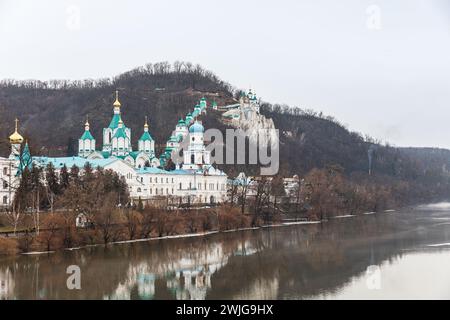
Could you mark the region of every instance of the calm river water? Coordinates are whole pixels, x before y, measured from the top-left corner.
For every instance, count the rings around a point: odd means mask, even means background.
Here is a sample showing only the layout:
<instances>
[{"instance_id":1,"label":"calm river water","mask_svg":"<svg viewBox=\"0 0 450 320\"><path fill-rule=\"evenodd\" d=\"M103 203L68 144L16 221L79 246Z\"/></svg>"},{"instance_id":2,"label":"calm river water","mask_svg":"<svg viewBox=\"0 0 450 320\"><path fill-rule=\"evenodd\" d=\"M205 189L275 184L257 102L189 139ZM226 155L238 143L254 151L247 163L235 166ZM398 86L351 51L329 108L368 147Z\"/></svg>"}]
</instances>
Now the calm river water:
<instances>
[{"instance_id":1,"label":"calm river water","mask_svg":"<svg viewBox=\"0 0 450 320\"><path fill-rule=\"evenodd\" d=\"M450 299L450 202L436 205L422 206L398 212L387 212L351 217L334 218L326 223L295 225L216 234L200 237L171 239L112 245L106 248L100 246L40 255L23 255L13 258L0 258L0 299L417 299ZM81 290L69 290L66 285L67 277L66 268L71 265L79 265L81 272Z\"/></svg>"}]
</instances>

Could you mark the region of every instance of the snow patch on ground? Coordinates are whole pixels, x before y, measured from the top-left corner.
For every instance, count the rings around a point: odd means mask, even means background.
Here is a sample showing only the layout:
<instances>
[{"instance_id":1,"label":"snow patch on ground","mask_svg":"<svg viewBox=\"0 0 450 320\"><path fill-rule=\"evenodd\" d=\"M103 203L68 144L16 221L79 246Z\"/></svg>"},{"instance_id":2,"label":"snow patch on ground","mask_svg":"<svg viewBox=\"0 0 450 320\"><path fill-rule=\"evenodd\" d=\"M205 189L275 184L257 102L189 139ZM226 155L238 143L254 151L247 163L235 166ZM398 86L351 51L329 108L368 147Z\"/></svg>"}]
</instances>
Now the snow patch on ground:
<instances>
[{"instance_id":1,"label":"snow patch on ground","mask_svg":"<svg viewBox=\"0 0 450 320\"><path fill-rule=\"evenodd\" d=\"M318 224L322 222L320 221L299 221L295 222L284 222L283 225L301 225L314 224Z\"/></svg>"},{"instance_id":2,"label":"snow patch on ground","mask_svg":"<svg viewBox=\"0 0 450 320\"><path fill-rule=\"evenodd\" d=\"M31 252L21 253L24 255L33 255L48 254L56 252L54 251L43 251L41 252L37 251L33 251L35 252Z\"/></svg>"},{"instance_id":3,"label":"snow patch on ground","mask_svg":"<svg viewBox=\"0 0 450 320\"><path fill-rule=\"evenodd\" d=\"M347 218L354 217L357 215L352 215L348 214L350 215L341 215L333 217L334 218L338 219L341 218Z\"/></svg>"},{"instance_id":4,"label":"snow patch on ground","mask_svg":"<svg viewBox=\"0 0 450 320\"><path fill-rule=\"evenodd\" d=\"M433 244L427 246L429 247L437 247L450 246L450 243L437 243L439 244Z\"/></svg>"}]
</instances>

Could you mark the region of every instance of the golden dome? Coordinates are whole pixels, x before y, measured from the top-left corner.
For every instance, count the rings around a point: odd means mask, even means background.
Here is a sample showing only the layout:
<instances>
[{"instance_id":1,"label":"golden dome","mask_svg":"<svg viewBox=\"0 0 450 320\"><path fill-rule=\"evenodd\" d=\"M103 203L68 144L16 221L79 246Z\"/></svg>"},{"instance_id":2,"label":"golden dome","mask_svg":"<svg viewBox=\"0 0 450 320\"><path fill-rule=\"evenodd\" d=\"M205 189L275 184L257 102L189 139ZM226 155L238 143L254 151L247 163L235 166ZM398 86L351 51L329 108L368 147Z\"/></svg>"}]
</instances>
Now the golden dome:
<instances>
[{"instance_id":1,"label":"golden dome","mask_svg":"<svg viewBox=\"0 0 450 320\"><path fill-rule=\"evenodd\" d=\"M18 119L15 119L15 129L14 133L9 136L10 142L10 143L15 144L19 143L19 144L23 142L24 138L18 133Z\"/></svg>"},{"instance_id":2,"label":"golden dome","mask_svg":"<svg viewBox=\"0 0 450 320\"><path fill-rule=\"evenodd\" d=\"M145 121L144 128L148 128L149 126L147 120L147 116L145 116Z\"/></svg>"},{"instance_id":3,"label":"golden dome","mask_svg":"<svg viewBox=\"0 0 450 320\"><path fill-rule=\"evenodd\" d=\"M118 98L118 90L116 90L116 98L114 103L113 104L114 107L120 107L121 105L121 104Z\"/></svg>"}]
</instances>

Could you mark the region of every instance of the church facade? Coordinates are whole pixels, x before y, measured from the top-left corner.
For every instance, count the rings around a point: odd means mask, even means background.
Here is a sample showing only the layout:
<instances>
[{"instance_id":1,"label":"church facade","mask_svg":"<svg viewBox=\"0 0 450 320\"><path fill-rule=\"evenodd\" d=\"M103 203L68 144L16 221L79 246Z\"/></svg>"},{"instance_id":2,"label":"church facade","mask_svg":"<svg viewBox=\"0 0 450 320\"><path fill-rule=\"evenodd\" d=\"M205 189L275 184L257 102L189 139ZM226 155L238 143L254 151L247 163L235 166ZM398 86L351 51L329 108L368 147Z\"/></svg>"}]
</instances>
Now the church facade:
<instances>
[{"instance_id":1,"label":"church facade","mask_svg":"<svg viewBox=\"0 0 450 320\"><path fill-rule=\"evenodd\" d=\"M21 148L24 140L18 131L18 121L14 133L10 136L11 154L8 158L0 158L0 178L3 184L0 190L0 205L4 207L11 205L14 195L14 191L20 180L20 169L26 161L45 168L50 162L58 171L64 166L70 168L76 165L81 171L87 162L94 168L112 169L125 179L128 185L130 196L133 201L140 199L144 202L150 202L163 199L170 199L171 204L219 203L226 200L227 190L227 174L210 164L210 155L204 144L204 127L197 118L207 110L207 100L203 97L190 113L178 121L167 142L164 151L157 157L155 150L155 142L150 133L147 118L145 118L142 133L138 141L136 150L132 148L131 137L131 129L126 126L122 119L121 106L117 90L113 107L113 116L108 126L102 130L102 145L100 146L90 131L90 122L86 119L83 132L78 141L78 156L68 157L57 157L31 156L26 142L22 153ZM176 162L172 160L174 154L181 151L183 162ZM164 169L171 159L174 166L173 170ZM186 150L180 149L182 141L187 146Z\"/></svg>"}]
</instances>

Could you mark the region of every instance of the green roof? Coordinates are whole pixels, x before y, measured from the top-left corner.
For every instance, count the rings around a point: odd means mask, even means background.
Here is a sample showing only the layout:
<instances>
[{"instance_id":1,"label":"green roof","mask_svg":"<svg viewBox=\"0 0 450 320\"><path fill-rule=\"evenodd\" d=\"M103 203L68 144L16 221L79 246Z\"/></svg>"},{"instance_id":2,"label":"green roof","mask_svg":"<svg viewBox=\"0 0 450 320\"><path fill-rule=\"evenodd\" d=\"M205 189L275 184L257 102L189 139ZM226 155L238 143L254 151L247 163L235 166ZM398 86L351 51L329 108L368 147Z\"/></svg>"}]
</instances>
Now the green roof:
<instances>
[{"instance_id":1,"label":"green roof","mask_svg":"<svg viewBox=\"0 0 450 320\"><path fill-rule=\"evenodd\" d=\"M80 139L83 140L95 140L93 136L92 135L89 130L85 130L85 132L83 134Z\"/></svg>"},{"instance_id":2,"label":"green roof","mask_svg":"<svg viewBox=\"0 0 450 320\"><path fill-rule=\"evenodd\" d=\"M182 119L181 119L178 121L178 125L183 125L184 126L185 125L185 121Z\"/></svg>"},{"instance_id":3,"label":"green roof","mask_svg":"<svg viewBox=\"0 0 450 320\"><path fill-rule=\"evenodd\" d=\"M130 152L129 155L134 159L136 159L138 155L140 152L141 151L132 151L134 152Z\"/></svg>"},{"instance_id":4,"label":"green roof","mask_svg":"<svg viewBox=\"0 0 450 320\"><path fill-rule=\"evenodd\" d=\"M25 167L31 168L32 163L32 159L28 144L26 141L25 146L22 152L22 158L19 164L19 166L16 176L21 175Z\"/></svg>"},{"instance_id":5,"label":"green roof","mask_svg":"<svg viewBox=\"0 0 450 320\"><path fill-rule=\"evenodd\" d=\"M153 139L148 131L144 131L139 140L142 141L153 141Z\"/></svg>"},{"instance_id":6,"label":"green roof","mask_svg":"<svg viewBox=\"0 0 450 320\"><path fill-rule=\"evenodd\" d=\"M118 124L121 118L120 114L114 114L109 125L109 128L114 129L118 128Z\"/></svg>"},{"instance_id":7,"label":"green roof","mask_svg":"<svg viewBox=\"0 0 450 320\"><path fill-rule=\"evenodd\" d=\"M110 152L106 151L102 151L101 153L104 158L106 159L110 157Z\"/></svg>"},{"instance_id":8,"label":"green roof","mask_svg":"<svg viewBox=\"0 0 450 320\"><path fill-rule=\"evenodd\" d=\"M125 132L125 131L124 127L117 129L115 134L114 135L115 138L126 138L127 136Z\"/></svg>"}]
</instances>

